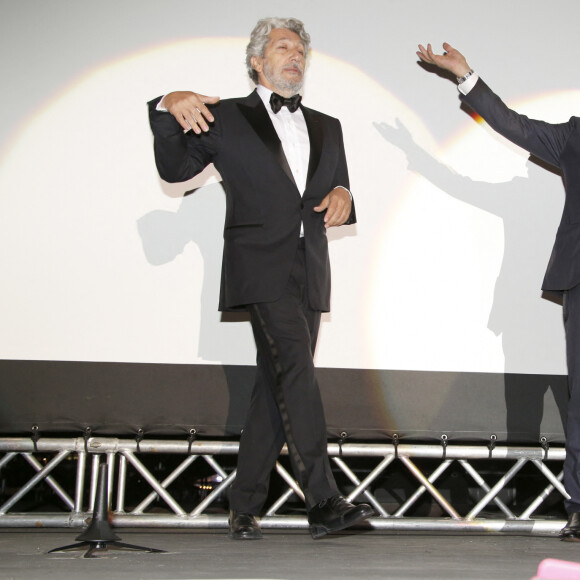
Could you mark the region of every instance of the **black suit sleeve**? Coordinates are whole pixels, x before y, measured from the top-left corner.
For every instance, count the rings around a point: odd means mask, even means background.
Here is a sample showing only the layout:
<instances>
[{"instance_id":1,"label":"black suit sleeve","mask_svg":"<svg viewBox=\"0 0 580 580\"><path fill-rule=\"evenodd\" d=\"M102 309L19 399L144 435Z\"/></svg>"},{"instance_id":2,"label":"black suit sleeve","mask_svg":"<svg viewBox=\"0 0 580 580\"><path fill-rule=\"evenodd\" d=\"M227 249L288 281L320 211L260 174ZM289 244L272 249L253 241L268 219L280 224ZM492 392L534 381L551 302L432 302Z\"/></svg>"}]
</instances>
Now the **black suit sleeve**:
<instances>
[{"instance_id":1,"label":"black suit sleeve","mask_svg":"<svg viewBox=\"0 0 580 580\"><path fill-rule=\"evenodd\" d=\"M150 123L154 138L154 149L156 165L161 178L171 183L186 181L198 174L211 162L219 149L219 128L217 122L211 127L209 132L196 135L192 130L184 134L183 129L170 113L156 110L160 97L148 102Z\"/></svg>"},{"instance_id":2,"label":"black suit sleeve","mask_svg":"<svg viewBox=\"0 0 580 580\"><path fill-rule=\"evenodd\" d=\"M498 96L484 82L480 77L470 92L466 95L461 96L462 100L481 116L493 129L506 138L534 155L555 166L560 167L560 157L574 126L574 117L568 123L554 124L531 119L508 108Z\"/></svg>"},{"instance_id":3,"label":"black suit sleeve","mask_svg":"<svg viewBox=\"0 0 580 580\"><path fill-rule=\"evenodd\" d=\"M356 212L355 210L354 197L350 191L350 185L347 165L342 129L339 121L338 123L339 139L340 152L339 150L339 159L333 181L333 187L337 187L340 186L349 190L351 194L352 205L351 206L351 212L348 219L344 225L349 225L357 223Z\"/></svg>"}]
</instances>

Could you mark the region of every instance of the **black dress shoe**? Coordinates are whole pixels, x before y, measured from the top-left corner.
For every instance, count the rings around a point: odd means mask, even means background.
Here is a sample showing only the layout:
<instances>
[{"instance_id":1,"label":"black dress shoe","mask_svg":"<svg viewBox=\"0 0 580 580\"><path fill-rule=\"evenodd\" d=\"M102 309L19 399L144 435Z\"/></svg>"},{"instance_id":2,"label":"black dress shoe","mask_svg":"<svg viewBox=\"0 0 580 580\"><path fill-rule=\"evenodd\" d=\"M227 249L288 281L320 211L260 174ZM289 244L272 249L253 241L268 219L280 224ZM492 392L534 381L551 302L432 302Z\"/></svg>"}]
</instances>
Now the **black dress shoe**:
<instances>
[{"instance_id":1,"label":"black dress shoe","mask_svg":"<svg viewBox=\"0 0 580 580\"><path fill-rule=\"evenodd\" d=\"M580 541L580 513L571 513L565 527L561 530L559 535L562 541Z\"/></svg>"},{"instance_id":2,"label":"black dress shoe","mask_svg":"<svg viewBox=\"0 0 580 580\"><path fill-rule=\"evenodd\" d=\"M240 539L247 540L262 539L262 535L260 527L255 518L252 514L230 511L229 518L229 531L228 536L232 539Z\"/></svg>"},{"instance_id":3,"label":"black dress shoe","mask_svg":"<svg viewBox=\"0 0 580 580\"><path fill-rule=\"evenodd\" d=\"M311 535L315 539L325 536L327 534L341 530L356 524L374 515L374 510L369 504L361 504L355 505L349 502L339 494L323 501L309 511L308 516Z\"/></svg>"}]
</instances>

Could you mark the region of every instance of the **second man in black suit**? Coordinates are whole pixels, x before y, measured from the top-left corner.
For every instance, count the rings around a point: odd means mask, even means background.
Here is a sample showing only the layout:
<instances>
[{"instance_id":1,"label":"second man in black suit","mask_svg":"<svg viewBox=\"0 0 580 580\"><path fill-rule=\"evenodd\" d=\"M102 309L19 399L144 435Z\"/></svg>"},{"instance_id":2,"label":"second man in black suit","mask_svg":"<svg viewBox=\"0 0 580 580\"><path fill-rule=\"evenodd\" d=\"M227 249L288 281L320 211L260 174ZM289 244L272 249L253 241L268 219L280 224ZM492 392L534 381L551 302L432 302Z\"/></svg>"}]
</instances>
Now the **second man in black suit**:
<instances>
[{"instance_id":1,"label":"second man in black suit","mask_svg":"<svg viewBox=\"0 0 580 580\"><path fill-rule=\"evenodd\" d=\"M566 196L563 214L542 286L543 290L561 293L564 298L564 323L565 327L570 398L568 405L566 430L566 457L564 465L564 484L569 497L565 503L569 516L567 524L561 532L561 538L570 541L580 541L580 258L580 118L572 117L566 122L555 124L531 119L508 108L503 102L470 67L463 55L449 44L443 43L444 54L434 54L431 45L419 47L418 56L424 61L437 66L452 73L457 77L461 99L480 115L495 130L508 139L561 171L565 186Z\"/></svg>"}]
</instances>

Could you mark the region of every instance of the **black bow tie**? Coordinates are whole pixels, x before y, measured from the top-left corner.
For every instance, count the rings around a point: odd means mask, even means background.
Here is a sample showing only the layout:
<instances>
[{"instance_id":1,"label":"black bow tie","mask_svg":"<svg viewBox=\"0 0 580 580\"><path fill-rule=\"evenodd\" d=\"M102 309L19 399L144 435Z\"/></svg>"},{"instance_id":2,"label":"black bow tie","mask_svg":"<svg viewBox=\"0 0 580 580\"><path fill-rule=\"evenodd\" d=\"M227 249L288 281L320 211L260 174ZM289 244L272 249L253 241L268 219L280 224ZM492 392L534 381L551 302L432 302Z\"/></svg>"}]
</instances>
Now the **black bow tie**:
<instances>
[{"instance_id":1,"label":"black bow tie","mask_svg":"<svg viewBox=\"0 0 580 580\"><path fill-rule=\"evenodd\" d=\"M296 94L289 98L285 98L280 95L276 93L272 93L270 99L270 103L273 113L277 114L283 106L286 106L291 113L293 113L299 108L301 100L301 95Z\"/></svg>"}]
</instances>

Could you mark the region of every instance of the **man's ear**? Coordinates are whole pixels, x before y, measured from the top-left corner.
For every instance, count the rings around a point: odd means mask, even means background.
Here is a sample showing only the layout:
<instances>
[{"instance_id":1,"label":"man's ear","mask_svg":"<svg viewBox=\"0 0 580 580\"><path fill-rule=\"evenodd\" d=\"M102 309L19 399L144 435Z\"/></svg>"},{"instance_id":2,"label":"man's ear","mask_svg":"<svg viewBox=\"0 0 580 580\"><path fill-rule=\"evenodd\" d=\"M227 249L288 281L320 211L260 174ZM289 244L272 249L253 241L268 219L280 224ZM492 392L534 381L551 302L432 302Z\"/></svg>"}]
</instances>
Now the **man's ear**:
<instances>
[{"instance_id":1,"label":"man's ear","mask_svg":"<svg viewBox=\"0 0 580 580\"><path fill-rule=\"evenodd\" d=\"M252 56L250 61L253 68L256 72L261 73L263 69L263 65L261 59L255 56Z\"/></svg>"}]
</instances>

